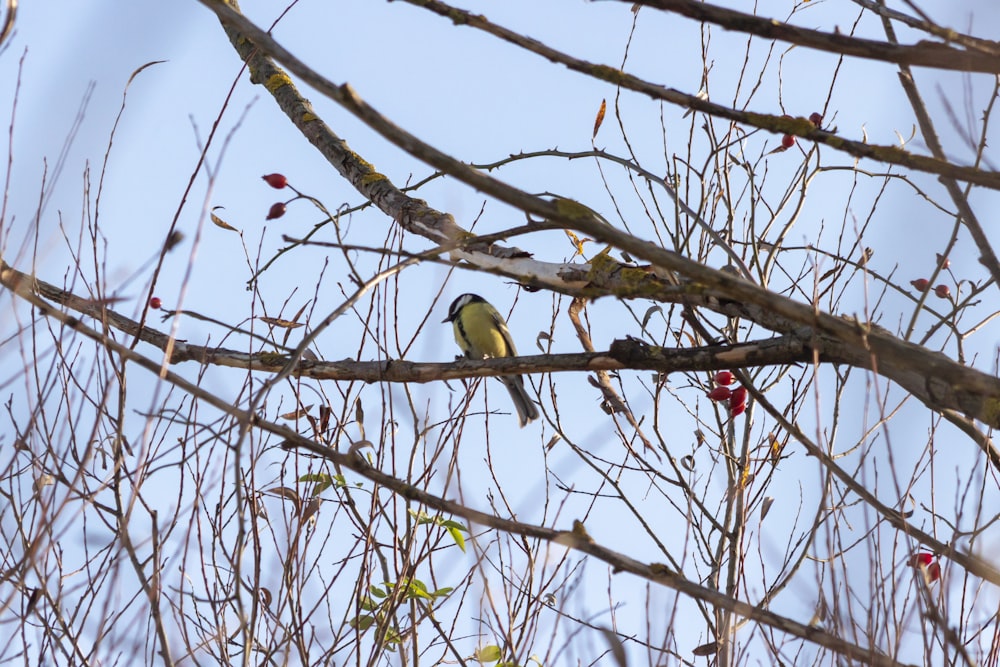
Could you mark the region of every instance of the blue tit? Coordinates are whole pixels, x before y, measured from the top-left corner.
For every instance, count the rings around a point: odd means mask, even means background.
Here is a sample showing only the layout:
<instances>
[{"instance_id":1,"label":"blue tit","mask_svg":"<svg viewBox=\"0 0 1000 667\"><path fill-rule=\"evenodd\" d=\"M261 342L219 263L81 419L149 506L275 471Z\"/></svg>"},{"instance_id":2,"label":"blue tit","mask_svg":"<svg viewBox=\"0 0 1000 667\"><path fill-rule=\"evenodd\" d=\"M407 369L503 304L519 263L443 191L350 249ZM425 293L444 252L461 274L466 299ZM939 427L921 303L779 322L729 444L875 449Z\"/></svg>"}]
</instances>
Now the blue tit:
<instances>
[{"instance_id":1,"label":"blue tit","mask_svg":"<svg viewBox=\"0 0 1000 667\"><path fill-rule=\"evenodd\" d=\"M448 316L443 322L452 322L455 340L467 358L474 359L513 357L518 355L507 325L500 313L483 298L475 294L463 294L454 300L449 308ZM498 378L507 389L518 413L519 422L522 427L540 416L534 403L526 392L522 376L503 376Z\"/></svg>"}]
</instances>

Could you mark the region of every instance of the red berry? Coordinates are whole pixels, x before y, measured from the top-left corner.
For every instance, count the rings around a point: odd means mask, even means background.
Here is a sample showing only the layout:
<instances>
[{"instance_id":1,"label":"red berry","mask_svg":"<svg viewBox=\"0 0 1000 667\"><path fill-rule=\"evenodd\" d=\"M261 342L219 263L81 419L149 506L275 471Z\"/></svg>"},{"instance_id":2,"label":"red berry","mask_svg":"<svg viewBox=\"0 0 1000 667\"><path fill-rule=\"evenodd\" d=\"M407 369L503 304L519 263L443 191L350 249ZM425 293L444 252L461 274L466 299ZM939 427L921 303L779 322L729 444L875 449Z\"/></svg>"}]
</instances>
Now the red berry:
<instances>
[{"instance_id":1,"label":"red berry","mask_svg":"<svg viewBox=\"0 0 1000 667\"><path fill-rule=\"evenodd\" d=\"M818 128L822 127L823 115L817 112L812 112L809 117L809 121Z\"/></svg>"},{"instance_id":2,"label":"red berry","mask_svg":"<svg viewBox=\"0 0 1000 667\"><path fill-rule=\"evenodd\" d=\"M149 299L149 308L156 310L161 308L162 302L160 298L155 296Z\"/></svg>"},{"instance_id":3,"label":"red berry","mask_svg":"<svg viewBox=\"0 0 1000 667\"><path fill-rule=\"evenodd\" d=\"M911 281L910 283L917 291L924 292L928 290L929 286L929 281L924 278L920 278Z\"/></svg>"},{"instance_id":4,"label":"red berry","mask_svg":"<svg viewBox=\"0 0 1000 667\"><path fill-rule=\"evenodd\" d=\"M286 206L283 202L279 202L272 205L269 210L266 219L269 220L276 219L281 217L285 214L286 210Z\"/></svg>"},{"instance_id":5,"label":"red berry","mask_svg":"<svg viewBox=\"0 0 1000 667\"><path fill-rule=\"evenodd\" d=\"M948 269L950 266L950 261L947 257L940 254L941 253L936 253L936 257L938 265L941 269Z\"/></svg>"},{"instance_id":6,"label":"red berry","mask_svg":"<svg viewBox=\"0 0 1000 667\"><path fill-rule=\"evenodd\" d=\"M942 299L946 299L950 298L950 288L945 284L940 284L934 287L934 291L935 295Z\"/></svg>"},{"instance_id":7,"label":"red berry","mask_svg":"<svg viewBox=\"0 0 1000 667\"><path fill-rule=\"evenodd\" d=\"M730 400L730 405L733 406L740 404L745 404L747 399L747 389L743 385L732 390Z\"/></svg>"},{"instance_id":8,"label":"red berry","mask_svg":"<svg viewBox=\"0 0 1000 667\"><path fill-rule=\"evenodd\" d=\"M788 134L784 134L781 140L781 144L783 148L787 149L792 147L796 142L796 140L794 136Z\"/></svg>"},{"instance_id":9,"label":"red berry","mask_svg":"<svg viewBox=\"0 0 1000 667\"><path fill-rule=\"evenodd\" d=\"M274 173L262 176L262 179L266 181L268 185L276 189L281 189L287 186L287 178L283 174L277 173Z\"/></svg>"},{"instance_id":10,"label":"red berry","mask_svg":"<svg viewBox=\"0 0 1000 667\"><path fill-rule=\"evenodd\" d=\"M746 408L746 403L741 403L735 406L731 405L730 409L730 413L731 417L736 417L745 412Z\"/></svg>"},{"instance_id":11,"label":"red berry","mask_svg":"<svg viewBox=\"0 0 1000 667\"><path fill-rule=\"evenodd\" d=\"M728 385L732 384L734 378L732 372L725 370L724 371L720 371L715 374L714 379L715 383L719 385Z\"/></svg>"},{"instance_id":12,"label":"red berry","mask_svg":"<svg viewBox=\"0 0 1000 667\"><path fill-rule=\"evenodd\" d=\"M722 386L716 387L707 394L708 398L713 401L719 401L730 400L732 393L729 388Z\"/></svg>"},{"instance_id":13,"label":"red berry","mask_svg":"<svg viewBox=\"0 0 1000 667\"><path fill-rule=\"evenodd\" d=\"M909 566L916 568L921 569L925 580L928 585L940 579L941 575L941 568L940 564L935 558L934 554L923 552L916 552L909 560Z\"/></svg>"}]
</instances>

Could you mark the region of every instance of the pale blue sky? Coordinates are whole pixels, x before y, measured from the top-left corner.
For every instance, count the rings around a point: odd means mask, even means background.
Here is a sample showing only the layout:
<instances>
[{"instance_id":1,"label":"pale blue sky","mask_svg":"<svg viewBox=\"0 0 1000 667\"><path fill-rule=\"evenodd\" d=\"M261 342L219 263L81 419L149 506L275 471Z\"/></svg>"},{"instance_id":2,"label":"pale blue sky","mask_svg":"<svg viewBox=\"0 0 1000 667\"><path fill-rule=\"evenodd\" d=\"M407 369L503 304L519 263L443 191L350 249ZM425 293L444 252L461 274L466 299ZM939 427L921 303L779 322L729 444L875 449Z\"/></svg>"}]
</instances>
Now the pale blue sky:
<instances>
[{"instance_id":1,"label":"pale blue sky","mask_svg":"<svg viewBox=\"0 0 1000 667\"><path fill-rule=\"evenodd\" d=\"M250 85L213 14L195 2L50 2L21 5L16 36L0 56L0 124L7 127L20 57L25 60L16 113L9 197L0 248L6 260L27 271L45 158L51 172L91 81L95 88L40 222L36 270L41 278L59 284L71 263L58 224L74 239L80 228L84 168L95 184L130 73L149 61L164 60L133 81L111 155L100 210L109 287L114 289L159 249L197 159L199 139L206 137L234 80L239 80L219 132L233 136L220 159L221 139L209 153L217 178L210 193L203 172L179 217L188 241L168 260L156 292L168 307L176 303L193 237L206 206L224 206L221 216L244 232L250 255L266 258L281 246L280 234L304 235L320 218L303 203L296 203L280 221L264 222L267 207L286 196L267 187L258 177L276 170L332 208L360 200L288 122L261 88ZM402 2L303 0L274 32L291 51L335 82L350 82L362 97L399 125L466 162L491 162L521 150L588 150L595 112L603 97L613 104L614 89ZM495 21L597 63L620 65L633 16L621 2L465 2ZM908 188L893 184L884 192L864 243L876 249L872 269L903 283L928 272L952 222ZM913 118L891 66L850 60L844 62L826 117L846 136L888 145L912 133ZM236 324L248 316L247 267L238 236L207 224L204 229L184 307ZM695 23L642 9L626 70L691 94L701 87L700 47ZM554 480L545 476L542 446L553 433L538 423L520 432L501 416L491 417L491 464L525 521L540 520L539 499ZM787 244L813 243L822 225L824 240L864 223L878 192L866 182L853 192L849 172L823 175ZM617 221L593 163L549 158L508 167L494 174L533 192L551 191L579 199ZM681 111L626 93L621 102L632 145L645 167L665 171L663 120L668 154L680 153L691 135ZM835 57L777 43L770 58L783 58L780 94L786 112L804 116L823 108L836 62ZM304 91L329 126L399 186L432 171L395 148L315 91ZM506 313L516 294L507 281L463 271L455 275L409 357L413 360L448 360L456 353L449 328L438 325L451 298L466 290L479 291ZM574 405L575 439L588 451L618 461L623 453L582 373L576 380L559 380L561 406ZM327 251L307 248L270 270L260 287L273 309L292 293L289 315L312 296ZM764 550L785 545L800 498L807 508L820 476L799 449L785 465L787 493L762 529ZM986 37L1000 33L1000 17L990 1L937 1L922 6L943 24L961 29ZM713 28L711 99L731 104L747 39ZM441 179L416 194L468 226L484 206L484 197L451 179ZM926 444L930 421L925 409L911 404L913 419L893 421L891 441L906 445L891 463L905 480ZM532 316L552 310L549 294L522 295L510 322L522 354L535 353L535 335L548 325ZM446 274L439 266L414 270L403 294L415 307L402 313L402 328L415 327ZM846 31L860 10L847 0L814 1L793 19L798 25ZM598 348L637 330L617 302L603 299L589 309ZM587 526L595 538L638 558L660 560L648 541L616 533L618 516L595 514ZM612 588L624 604L619 630L637 633L644 623L643 583L618 579ZM960 77L917 70L931 110L942 108L934 83L960 112L967 107ZM462 493L470 506L486 508L484 453L462 452ZM316 343L325 359L340 359L356 351L357 323L346 317ZM574 456L556 447L547 464L561 480L593 492L598 484ZM772 65L746 108L780 114L778 69ZM843 405L858 417L842 426L849 442L875 421L867 396L853 392ZM379 244L391 222L375 211L353 218L354 240ZM517 242L543 260L560 262L573 252L569 244L550 235ZM589 565L595 588L573 601L583 617L607 605L603 565ZM775 608L807 622L815 601L806 585L776 601ZM323 316L338 305L345 274L332 262L315 312ZM488 202L477 231L493 231L521 223L522 218L497 202ZM985 279L966 234L951 257L962 278ZM797 149L767 158L768 177L778 185L801 163ZM243 373L211 368L204 385L227 396L242 385ZM882 306L886 327L895 330L913 309L903 296L891 295ZM196 343L219 341L222 331L188 318L178 334ZM414 388L414 395L441 419L447 394L436 384ZM693 423L679 407L659 417L676 425L674 447L692 439ZM992 84L989 76L972 76L971 116L980 117ZM144 278L121 289L121 311L132 316L142 305ZM780 137L759 131L743 144L751 161L776 146ZM992 369L995 333L977 336L968 352L980 355L979 367ZM280 4L243 2L243 10L261 26L276 18ZM625 151L610 112L596 144L619 154ZM641 220L641 209L626 180L614 176L625 215ZM950 155L963 164L971 155L937 112ZM989 231L994 226L984 213L997 210L996 193L976 193L973 198ZM758 13L784 19L794 4L773 0L757 3ZM553 343L556 351L579 351L563 318ZM979 453L964 439L956 448L954 466L969 466ZM846 313L864 311L864 296L858 288L838 306ZM574 497L555 527L567 528L585 505ZM770 44L756 41L751 49L754 66L765 58ZM922 175L914 179L944 202L935 179ZM866 17L858 34L879 39L879 26ZM825 164L851 165L852 160L826 149ZM694 624L687 650L704 640L704 624ZM20 367L0 361L0 381L7 382ZM679 378L675 389L694 404L696 392ZM487 390L491 404L506 397L495 382ZM667 606L674 596L658 591L653 598ZM832 406L820 402L821 429ZM737 101L745 104L750 83L744 81ZM11 333L0 323L0 340ZM886 446L876 434L873 449Z\"/></svg>"}]
</instances>

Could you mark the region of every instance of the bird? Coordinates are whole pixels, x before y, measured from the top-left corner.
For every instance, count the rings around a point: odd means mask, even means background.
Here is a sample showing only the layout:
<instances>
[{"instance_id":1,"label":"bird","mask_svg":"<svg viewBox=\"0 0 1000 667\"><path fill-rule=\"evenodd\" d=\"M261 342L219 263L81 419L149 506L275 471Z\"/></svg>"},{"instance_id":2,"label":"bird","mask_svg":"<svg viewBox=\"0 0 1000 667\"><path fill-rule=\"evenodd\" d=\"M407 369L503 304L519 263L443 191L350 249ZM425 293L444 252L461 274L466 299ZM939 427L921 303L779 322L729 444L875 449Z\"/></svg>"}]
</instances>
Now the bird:
<instances>
[{"instance_id":1,"label":"bird","mask_svg":"<svg viewBox=\"0 0 1000 667\"><path fill-rule=\"evenodd\" d=\"M488 302L478 294L466 293L456 298L449 307L448 315L442 323L452 322L455 340L467 359L475 359L516 357L517 352L507 325L500 313ZM499 376L498 378L507 389L516 409L521 428L539 417L537 408L525 390L523 376Z\"/></svg>"}]
</instances>

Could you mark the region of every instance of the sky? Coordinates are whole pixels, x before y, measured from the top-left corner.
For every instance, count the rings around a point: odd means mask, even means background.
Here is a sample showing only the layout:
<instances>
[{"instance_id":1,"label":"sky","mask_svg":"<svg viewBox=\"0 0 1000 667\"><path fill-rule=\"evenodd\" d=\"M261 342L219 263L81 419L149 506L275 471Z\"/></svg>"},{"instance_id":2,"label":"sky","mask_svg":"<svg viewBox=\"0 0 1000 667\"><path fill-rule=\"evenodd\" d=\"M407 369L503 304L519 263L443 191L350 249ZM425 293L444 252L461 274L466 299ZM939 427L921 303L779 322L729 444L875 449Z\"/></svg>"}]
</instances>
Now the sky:
<instances>
[{"instance_id":1,"label":"sky","mask_svg":"<svg viewBox=\"0 0 1000 667\"><path fill-rule=\"evenodd\" d=\"M122 299L120 312L136 317L147 299L149 268L174 220L189 240L167 260L154 294L170 309L178 306L231 323L243 323L255 301L246 286L251 264L268 259L282 246L281 234L302 236L322 217L303 202L294 202L281 220L265 221L269 206L286 196L265 186L259 176L277 171L331 209L362 202L282 116L262 88L251 85L213 14L196 2L50 2L22 4L15 35L0 56L0 119L14 119L0 250L5 260L50 282L84 287L69 269L80 230L99 216L101 254L109 290ZM486 164L523 150L588 150L598 105L616 102L614 89L403 2L302 0L281 19L274 36L299 57L336 83L349 82L365 100L402 127L463 161ZM817 110L845 136L887 145L911 138L914 120L891 67L755 41L713 30L709 99L758 111L806 116ZM637 75L691 94L703 88L700 34L689 20L642 8L637 19L620 2L465 3L499 23L596 63L620 66ZM913 188L897 181L877 189L845 169L821 174L785 244L832 243L840 228L865 229L864 244L876 249L873 269L904 284L927 273L951 228L950 219ZM494 416L481 435L490 438L491 480L481 452L462 452L462 476L448 489L480 509L497 480L517 491L511 505L526 521L553 520L540 505L562 483L593 491L599 485L580 457L565 449L543 450L553 432L537 424L522 432ZM449 329L438 324L452 298L467 290L486 295L508 318L522 354L535 353L538 332L547 330L551 296L519 294L507 281L465 270L450 277L441 266L425 266L402 286L401 329L415 340L407 359L446 362L456 353ZM621 198L611 201L592 162L542 158L506 166L493 174L530 192L550 192L576 198L610 218L642 219L641 208L620 173L610 177ZM338 306L350 285L327 249L311 248L281 259L259 281L259 300L288 317L312 298L319 317ZM643 165L663 174L693 136L682 111L627 93L619 101L633 151ZM850 393L841 407L859 418L843 428L847 442L871 430L867 446L915 443L867 474L898 475L921 465L932 422L919 406L884 433L875 428L871 393ZM320 116L359 153L398 185L420 180L433 172L314 91L304 89ZM481 233L521 224L523 215L445 177L426 185L416 195ZM991 90L990 77L959 77L918 70L917 78L936 117L981 116ZM789 493L757 536L763 552L783 549L799 505L807 506L822 478L800 451L788 461ZM620 446L600 412L596 395L582 377L559 385L563 403L580 411L575 442L594 456L621 459ZM861 10L844 0L802 3L768 0L757 4L758 13L785 19L807 27L848 31ZM990 1L936 1L921 6L940 23L984 37L997 34L1000 20ZM614 300L602 300L589 309L598 349L638 329ZM657 549L642 535L618 535L613 514L587 524L594 537L637 557L654 557ZM340 359L357 354L358 323L354 319L332 327L316 344L323 359ZM439 416L464 391L460 383L412 387L413 400ZM377 212L363 211L350 218L353 239L379 245L391 223ZM780 199L780 185L800 164L791 151L766 158L769 199ZM522 244L546 262L570 259L573 246L552 234ZM223 332L205 321L183 317L176 333L191 342L218 344ZM968 280L983 280L970 239L963 235L950 258ZM913 311L908 296L890 293L882 304L886 327L896 331ZM245 375L211 368L203 385L236 400ZM607 603L605 588L583 586L572 600L583 616ZM780 137L761 132L738 147L754 162L776 146ZM988 331L969 344L979 366L992 369L996 336ZM0 390L14 395L20 385L20 359L0 359ZM284 5L245 1L243 11L260 25L271 25ZM627 149L610 113L595 145L623 155ZM859 286L851 289L836 306L844 313L865 312L869 297ZM941 124L949 154L964 164L972 155L946 121ZM806 620L815 601L801 589L781 609ZM553 328L552 351L579 351L564 320ZM659 417L679 423L675 437L693 439L684 410L677 406ZM190 183L205 139L220 120L207 165ZM759 82L740 71L747 48L753 63L772 62ZM978 451L963 441L952 465L973 468ZM644 602L621 607L623 628L643 617ZM979 211L996 210L996 193L976 192L971 196ZM214 208L244 236L210 225L206 213ZM916 177L915 185L944 202L934 178ZM880 38L878 25L866 17L856 28L860 36ZM12 334L3 321L13 312L6 298L0 302L0 340ZM821 434L831 406L817 404L814 431ZM556 526L564 528L582 505L574 497ZM672 389L695 403L694 388L679 380ZM704 450L695 453L701 471L717 465ZM506 398L496 383L485 390L490 404ZM828 164L849 167L854 161L827 151ZM587 574L605 585L609 575L591 563ZM615 579L615 594L643 594ZM425 326L419 325L440 288L441 294ZM652 595L669 610L671 593ZM525 470L547 469L550 475L525 476ZM882 166L862 162L861 168L881 173ZM924 316L917 334L933 324ZM817 275L830 267L818 258ZM575 647L584 662L589 648Z\"/></svg>"}]
</instances>

